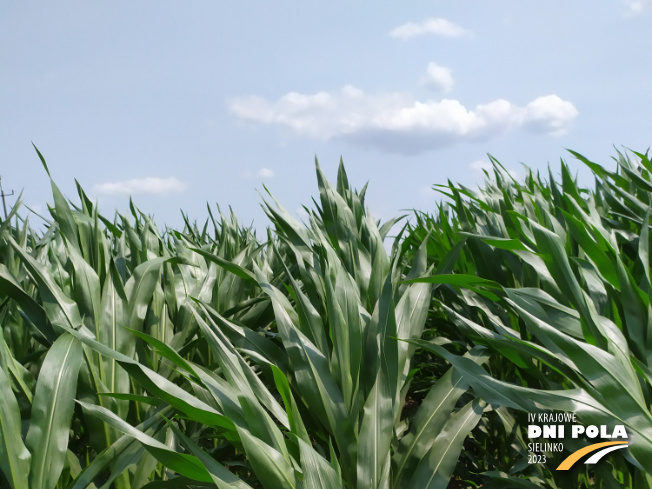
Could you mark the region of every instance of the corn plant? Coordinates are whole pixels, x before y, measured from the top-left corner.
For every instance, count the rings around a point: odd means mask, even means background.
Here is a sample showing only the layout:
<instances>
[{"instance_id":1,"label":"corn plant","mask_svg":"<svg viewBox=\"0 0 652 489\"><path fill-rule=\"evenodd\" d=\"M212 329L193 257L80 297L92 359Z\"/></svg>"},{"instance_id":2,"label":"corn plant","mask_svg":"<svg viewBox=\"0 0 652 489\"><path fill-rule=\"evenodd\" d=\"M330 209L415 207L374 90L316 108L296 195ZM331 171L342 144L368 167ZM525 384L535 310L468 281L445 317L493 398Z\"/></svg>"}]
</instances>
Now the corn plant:
<instances>
[{"instance_id":1,"label":"corn plant","mask_svg":"<svg viewBox=\"0 0 652 489\"><path fill-rule=\"evenodd\" d=\"M387 233L399 220L377 223L365 207L365 189L354 191L341 164L334 187L317 165L318 199L307 209L306 223L295 220L272 196L263 204L271 223L264 241L217 208L201 226L184 215L184 229L162 231L131 202L128 215L104 218L78 184L78 205L66 199L52 182L53 204L43 232L35 232L15 207L0 229L0 485L35 488L248 487L254 488L635 487L650 487L652 439L650 348L649 214L652 166L646 154L618 155L615 173L574 153L596 175L595 189L581 188L563 163L560 182L530 173L520 185L494 159L494 170L480 190L450 184L439 188L450 200L431 215L417 211L387 251ZM625 424L631 445L595 468L577 467L562 475L552 463L528 465L524 412L574 410L584 424Z\"/></svg>"},{"instance_id":2,"label":"corn plant","mask_svg":"<svg viewBox=\"0 0 652 489\"><path fill-rule=\"evenodd\" d=\"M179 442L193 456L182 459L102 407L84 403L83 408L116 429L133 435L160 461L170 464L185 479L214 483L221 487L237 484L242 487L446 487L466 437L481 417L485 406L481 400L469 398L458 408L458 401L467 393L461 377L450 371L431 389L413 421L401 416L410 377L410 359L416 349L401 339L419 338L425 322L431 287L427 284L406 285L402 281L425 273L425 247L405 269L400 256L392 262L385 251L382 234L363 208L363 199L349 188L344 169L340 169L337 189L333 189L317 168L322 206L310 215L311 227L302 226L277 205L266 206L280 239L271 244L286 266L287 283L277 287L269 270L252 263L253 273L234 263L218 263L236 275L259 285L274 309L271 323L260 322L256 329L228 319L206 303L196 299L194 318L213 355L214 367L183 359L175 350L153 338L139 335L155 351L173 363L189 382L179 388L153 380L153 373L140 364L136 372L133 360L110 353L85 338L82 342L116 358L152 396L158 396L177 411L169 422ZM209 456L217 447L206 443L207 438L232 445L246 457L233 469ZM480 351L469 351L466 357L480 363L487 359Z\"/></svg>"},{"instance_id":3,"label":"corn plant","mask_svg":"<svg viewBox=\"0 0 652 489\"><path fill-rule=\"evenodd\" d=\"M586 468L572 473L573 485L587 484L597 475L603 484L620 483L628 487L649 487L651 480L652 416L650 412L649 337L649 234L650 182L652 167L646 155L635 153L636 161L619 155L617 172L611 172L575 153L596 174L596 191L580 188L563 162L561 185L551 176L547 183L531 172L521 186L494 160L494 179L478 192L450 184L441 190L453 201L451 210L440 209L438 216L420 215L411 237L418 244L424 232L439 233L438 246L430 248L434 260L448 248L464 242L464 252L455 266L455 275L427 277L425 281L442 285L435 307L460 340L486 346L497 353L488 372L437 345L415 342L452 363L480 397L493 404L533 413L542 409L575 411L586 424L625 424L630 436L629 452L613 457L611 466L598 465L595 475ZM569 478L548 466L546 473L526 465L524 476L564 488ZM519 461L510 460L501 467L485 465L488 476L509 472ZM510 446L526 457L523 441Z\"/></svg>"}]
</instances>

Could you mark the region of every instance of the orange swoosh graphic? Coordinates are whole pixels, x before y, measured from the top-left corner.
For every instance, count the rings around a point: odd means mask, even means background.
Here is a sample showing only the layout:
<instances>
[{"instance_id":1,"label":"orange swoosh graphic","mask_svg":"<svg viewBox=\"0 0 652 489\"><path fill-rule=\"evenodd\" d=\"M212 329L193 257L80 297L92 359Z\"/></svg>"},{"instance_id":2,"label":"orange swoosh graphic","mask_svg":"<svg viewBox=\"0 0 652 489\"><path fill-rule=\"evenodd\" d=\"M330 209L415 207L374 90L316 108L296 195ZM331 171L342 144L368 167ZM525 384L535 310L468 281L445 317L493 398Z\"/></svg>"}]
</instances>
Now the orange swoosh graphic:
<instances>
[{"instance_id":1,"label":"orange swoosh graphic","mask_svg":"<svg viewBox=\"0 0 652 489\"><path fill-rule=\"evenodd\" d=\"M603 442L590 445L578 450L570 455L558 466L556 470L567 470L571 468L573 464L579 460L580 458L589 453L604 447L615 445L620 445L629 443L626 441L615 441L611 442Z\"/></svg>"}]
</instances>

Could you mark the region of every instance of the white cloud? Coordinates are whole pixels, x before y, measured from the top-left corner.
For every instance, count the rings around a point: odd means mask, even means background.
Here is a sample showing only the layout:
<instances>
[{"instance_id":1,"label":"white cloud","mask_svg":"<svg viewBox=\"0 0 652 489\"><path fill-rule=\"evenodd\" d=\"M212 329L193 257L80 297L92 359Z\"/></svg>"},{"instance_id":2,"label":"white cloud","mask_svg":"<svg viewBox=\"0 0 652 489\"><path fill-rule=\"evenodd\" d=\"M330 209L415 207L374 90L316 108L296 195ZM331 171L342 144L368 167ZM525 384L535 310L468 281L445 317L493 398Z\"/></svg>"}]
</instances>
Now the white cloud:
<instances>
[{"instance_id":1,"label":"white cloud","mask_svg":"<svg viewBox=\"0 0 652 489\"><path fill-rule=\"evenodd\" d=\"M264 179L272 179L275 175L274 171L266 167L262 167L255 172L248 170L242 173L242 177L249 179L255 178Z\"/></svg>"},{"instance_id":2,"label":"white cloud","mask_svg":"<svg viewBox=\"0 0 652 489\"><path fill-rule=\"evenodd\" d=\"M571 102L565 101L556 95L548 95L536 99L526 105L524 116L524 127L532 132L539 133L546 133L554 136L563 135L568 131L570 122L578 115L578 111Z\"/></svg>"},{"instance_id":3,"label":"white cloud","mask_svg":"<svg viewBox=\"0 0 652 489\"><path fill-rule=\"evenodd\" d=\"M158 177L147 177L113 182L107 182L95 185L93 189L95 193L107 195L118 194L134 195L137 194L157 194L162 195L166 194L181 193L187 188L187 184L183 183L175 177L160 178Z\"/></svg>"},{"instance_id":4,"label":"white cloud","mask_svg":"<svg viewBox=\"0 0 652 489\"><path fill-rule=\"evenodd\" d=\"M408 39L414 37L428 34L432 34L447 37L459 37L469 32L460 26L442 18L433 18L418 23L410 22L399 26L390 31L389 36L396 37L402 39Z\"/></svg>"},{"instance_id":5,"label":"white cloud","mask_svg":"<svg viewBox=\"0 0 652 489\"><path fill-rule=\"evenodd\" d=\"M431 61L428 65L426 76L424 80L425 87L436 92L448 92L453 88L454 82L451 69L446 67L441 66Z\"/></svg>"},{"instance_id":6,"label":"white cloud","mask_svg":"<svg viewBox=\"0 0 652 489\"><path fill-rule=\"evenodd\" d=\"M274 177L274 171L268 168L264 167L260 169L259 169L256 174L257 177L263 179L270 179Z\"/></svg>"},{"instance_id":7,"label":"white cloud","mask_svg":"<svg viewBox=\"0 0 652 489\"><path fill-rule=\"evenodd\" d=\"M391 152L413 154L462 141L489 139L519 126L534 133L560 135L567 131L571 123L578 113L573 104L554 95L539 97L522 108L502 98L470 109L457 100L449 99L418 101L406 93L368 94L352 86L346 86L338 92L320 92L313 94L288 93L275 102L269 102L263 98L253 96L231 100L228 104L230 109L238 118L255 123L285 126L302 135L323 140L339 138L355 143L374 147Z\"/></svg>"},{"instance_id":8,"label":"white cloud","mask_svg":"<svg viewBox=\"0 0 652 489\"><path fill-rule=\"evenodd\" d=\"M624 0L627 5L630 13L635 14L641 13L649 7L652 2L649 0Z\"/></svg>"}]
</instances>

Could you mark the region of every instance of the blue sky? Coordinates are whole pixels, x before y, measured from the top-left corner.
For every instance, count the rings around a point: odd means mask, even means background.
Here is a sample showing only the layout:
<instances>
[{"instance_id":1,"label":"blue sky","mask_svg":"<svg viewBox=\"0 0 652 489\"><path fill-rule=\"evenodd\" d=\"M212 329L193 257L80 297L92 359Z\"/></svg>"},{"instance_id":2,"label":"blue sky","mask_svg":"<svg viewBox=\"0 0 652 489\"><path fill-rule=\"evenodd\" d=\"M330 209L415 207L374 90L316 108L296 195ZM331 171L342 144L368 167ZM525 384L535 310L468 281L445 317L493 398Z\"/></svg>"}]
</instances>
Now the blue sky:
<instances>
[{"instance_id":1,"label":"blue sky","mask_svg":"<svg viewBox=\"0 0 652 489\"><path fill-rule=\"evenodd\" d=\"M75 197L74 179L78 180L107 216L126 209L129 193L141 210L172 226L181 226L180 209L201 222L207 217L206 204L232 207L242 223L254 222L260 230L267 224L260 205L264 184L289 211L295 214L316 195L314 156L333 180L341 156L353 184L359 188L369 180L368 205L375 217L386 220L412 207L432 212L437 198L430 186L450 180L468 185L480 183L489 152L518 176L524 175L521 164L558 173L560 157L566 159L582 178L586 173L564 150L570 148L608 166L617 146L643 151L649 148L652 124L652 2L648 0L617 0L595 3L560 1L484 0L389 2L330 2L100 1L24 2L4 0L0 12L0 170L4 191L23 191L24 203L44 213L50 196L49 183L30 142L34 142L45 156L55 181L70 198Z\"/></svg>"}]
</instances>

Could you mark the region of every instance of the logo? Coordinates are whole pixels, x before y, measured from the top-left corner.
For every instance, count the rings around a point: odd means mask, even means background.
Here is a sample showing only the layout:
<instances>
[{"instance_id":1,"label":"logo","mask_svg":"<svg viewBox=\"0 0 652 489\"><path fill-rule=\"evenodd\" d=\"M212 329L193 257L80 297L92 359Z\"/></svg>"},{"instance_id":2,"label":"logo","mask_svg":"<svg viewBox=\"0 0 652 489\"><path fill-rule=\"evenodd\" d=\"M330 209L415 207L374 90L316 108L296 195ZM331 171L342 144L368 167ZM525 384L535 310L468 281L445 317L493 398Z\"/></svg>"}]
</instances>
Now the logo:
<instances>
[{"instance_id":1,"label":"logo","mask_svg":"<svg viewBox=\"0 0 652 489\"><path fill-rule=\"evenodd\" d=\"M564 459L556 469L561 471L568 470L581 459L589 454L593 454L585 460L584 464L596 464L606 455L616 450L628 447L627 434L624 425L590 425L586 426L578 423L575 413L559 412L555 413L528 413L528 437L532 442L528 443L529 463L545 463L552 454L564 452L564 441L568 434L571 439L578 439L582 438L591 439L599 438L612 440L594 443L576 450Z\"/></svg>"},{"instance_id":2,"label":"logo","mask_svg":"<svg viewBox=\"0 0 652 489\"><path fill-rule=\"evenodd\" d=\"M584 462L586 464L595 464L607 454L615 450L621 449L628 446L628 442L620 441L614 441L612 442L603 442L590 445L576 451L569 456L558 466L556 470L569 470L579 459L588 454L597 450L600 450Z\"/></svg>"}]
</instances>

